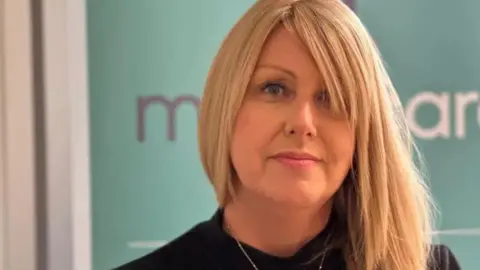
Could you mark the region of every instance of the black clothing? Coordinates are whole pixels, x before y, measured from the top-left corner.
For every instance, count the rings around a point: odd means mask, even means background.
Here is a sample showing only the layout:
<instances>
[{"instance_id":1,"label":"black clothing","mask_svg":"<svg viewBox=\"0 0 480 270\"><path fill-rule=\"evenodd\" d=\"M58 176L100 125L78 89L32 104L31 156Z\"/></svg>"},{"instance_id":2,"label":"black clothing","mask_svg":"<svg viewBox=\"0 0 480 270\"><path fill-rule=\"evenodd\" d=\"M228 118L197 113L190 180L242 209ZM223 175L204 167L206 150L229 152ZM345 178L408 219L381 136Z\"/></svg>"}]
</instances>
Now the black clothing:
<instances>
[{"instance_id":1,"label":"black clothing","mask_svg":"<svg viewBox=\"0 0 480 270\"><path fill-rule=\"evenodd\" d=\"M217 270L255 270L233 238L223 230L223 211L219 209L210 220L200 223L184 234L168 244L145 256L113 270ZM317 270L322 260L322 255L315 256L318 250L322 251L329 233L333 230L333 222L329 222L324 230L293 256L288 258L281 258L270 255L242 243L242 245L247 253L259 270ZM454 256L446 246L438 245L433 248L433 262L431 270L456 270L460 268ZM322 270L338 270L347 269L340 249L332 249L325 253Z\"/></svg>"}]
</instances>

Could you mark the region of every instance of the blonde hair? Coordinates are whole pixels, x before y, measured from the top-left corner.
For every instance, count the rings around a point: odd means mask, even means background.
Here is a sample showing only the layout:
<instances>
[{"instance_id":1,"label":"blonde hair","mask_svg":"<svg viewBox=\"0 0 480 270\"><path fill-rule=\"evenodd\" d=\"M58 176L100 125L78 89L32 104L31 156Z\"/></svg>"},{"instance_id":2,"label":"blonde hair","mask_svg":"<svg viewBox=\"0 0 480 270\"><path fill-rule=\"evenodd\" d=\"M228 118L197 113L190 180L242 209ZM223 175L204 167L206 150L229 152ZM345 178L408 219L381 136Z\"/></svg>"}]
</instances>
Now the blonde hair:
<instances>
[{"instance_id":1,"label":"blonde hair","mask_svg":"<svg viewBox=\"0 0 480 270\"><path fill-rule=\"evenodd\" d=\"M381 56L368 32L354 13L339 0L261 0L256 2L236 24L223 42L209 72L199 115L199 142L202 164L216 192L219 205L224 205L232 198L235 173L230 158L230 149L233 127L246 90L265 41L273 30L281 25L296 33L310 51L333 99L334 109L347 115L356 133L356 150L351 173L347 177L334 199L334 209L343 222L342 236L345 240L341 246L348 269L417 270L427 269L430 243L432 218L431 211L432 206L428 190L414 161L414 144L408 129L401 104L382 62Z\"/></svg>"}]
</instances>

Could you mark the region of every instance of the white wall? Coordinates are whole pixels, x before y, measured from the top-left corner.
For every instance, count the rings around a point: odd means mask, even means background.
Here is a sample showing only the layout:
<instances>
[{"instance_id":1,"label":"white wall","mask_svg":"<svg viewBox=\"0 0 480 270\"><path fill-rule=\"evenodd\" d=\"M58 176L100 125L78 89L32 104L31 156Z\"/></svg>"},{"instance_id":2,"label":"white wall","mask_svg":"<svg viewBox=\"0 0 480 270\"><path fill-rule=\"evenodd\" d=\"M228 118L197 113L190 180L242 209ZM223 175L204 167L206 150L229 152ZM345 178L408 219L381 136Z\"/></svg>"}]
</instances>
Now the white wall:
<instances>
[{"instance_id":1,"label":"white wall","mask_svg":"<svg viewBox=\"0 0 480 270\"><path fill-rule=\"evenodd\" d=\"M33 0L0 0L0 270L91 270L89 155L88 105L85 0L43 0L40 6ZM41 14L39 21L35 21L36 28L40 24L43 35L41 39L33 41L32 16L30 3L35 3L34 9ZM35 131L34 127L38 124L33 100L43 110L42 129ZM44 192L36 193L36 182L39 178ZM33 69L40 73L40 79L34 76ZM40 100L34 99L39 96L37 90L41 90ZM46 224L38 227L38 220ZM32 57L33 52L41 55ZM42 150L35 152L40 145ZM43 205L38 208L37 202Z\"/></svg>"},{"instance_id":2,"label":"white wall","mask_svg":"<svg viewBox=\"0 0 480 270\"><path fill-rule=\"evenodd\" d=\"M4 46L3 42L4 38L3 27L3 12L2 12L4 8L2 0L0 0L0 269L6 269L5 256L5 248L6 244L5 237L5 228L4 224L5 220L5 212L6 206L4 185L5 185L5 176L4 154L5 156L3 142L4 144L4 125L5 127L3 110L4 106L4 87L3 56Z\"/></svg>"},{"instance_id":3,"label":"white wall","mask_svg":"<svg viewBox=\"0 0 480 270\"><path fill-rule=\"evenodd\" d=\"M0 158L1 210L2 224L1 228L2 240L2 269L11 270L36 270L37 256L36 228L35 187L35 167L33 107L32 66L31 43L30 0L0 0L0 25L1 29L0 50L0 111Z\"/></svg>"},{"instance_id":4,"label":"white wall","mask_svg":"<svg viewBox=\"0 0 480 270\"><path fill-rule=\"evenodd\" d=\"M86 36L86 4L84 0L43 0L43 14L42 12L44 60L43 71L44 75L45 123L46 152L47 194L46 202L47 208L47 240L49 244L47 250L48 270L62 270L66 269L81 270L91 270L90 191L88 100Z\"/></svg>"}]
</instances>

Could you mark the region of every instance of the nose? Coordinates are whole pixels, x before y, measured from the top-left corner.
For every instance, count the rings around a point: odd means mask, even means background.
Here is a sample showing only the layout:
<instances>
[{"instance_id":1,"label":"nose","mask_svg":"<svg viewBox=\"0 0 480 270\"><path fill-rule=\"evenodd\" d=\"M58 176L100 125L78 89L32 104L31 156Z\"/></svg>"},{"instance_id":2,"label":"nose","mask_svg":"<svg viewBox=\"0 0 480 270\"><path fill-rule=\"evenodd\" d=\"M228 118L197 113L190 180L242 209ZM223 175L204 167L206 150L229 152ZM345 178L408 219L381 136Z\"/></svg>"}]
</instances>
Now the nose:
<instances>
[{"instance_id":1,"label":"nose","mask_svg":"<svg viewBox=\"0 0 480 270\"><path fill-rule=\"evenodd\" d=\"M289 114L285 123L285 129L284 131L286 136L295 136L308 138L312 138L317 136L317 128L315 122L316 117L315 115L316 111L313 105L309 103L302 103L292 107L292 109Z\"/></svg>"}]
</instances>

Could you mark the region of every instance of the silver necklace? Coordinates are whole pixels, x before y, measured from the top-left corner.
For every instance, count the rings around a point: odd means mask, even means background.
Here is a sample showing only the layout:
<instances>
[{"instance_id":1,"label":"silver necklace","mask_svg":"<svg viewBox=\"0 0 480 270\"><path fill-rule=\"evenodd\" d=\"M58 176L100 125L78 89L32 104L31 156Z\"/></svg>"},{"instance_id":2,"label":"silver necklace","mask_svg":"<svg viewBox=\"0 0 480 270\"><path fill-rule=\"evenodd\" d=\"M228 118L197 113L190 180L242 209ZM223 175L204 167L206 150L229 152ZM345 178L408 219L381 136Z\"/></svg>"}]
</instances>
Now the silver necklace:
<instances>
[{"instance_id":1,"label":"silver necklace","mask_svg":"<svg viewBox=\"0 0 480 270\"><path fill-rule=\"evenodd\" d=\"M237 245L242 252L245 257L250 263L255 270L259 270L255 263L253 261L243 247L243 246L240 242L233 234L231 231L230 226L227 225L227 229L230 233L230 234L234 239L236 241ZM323 253L322 257L318 270L322 270L323 268L323 264L325 257L325 253Z\"/></svg>"}]
</instances>

